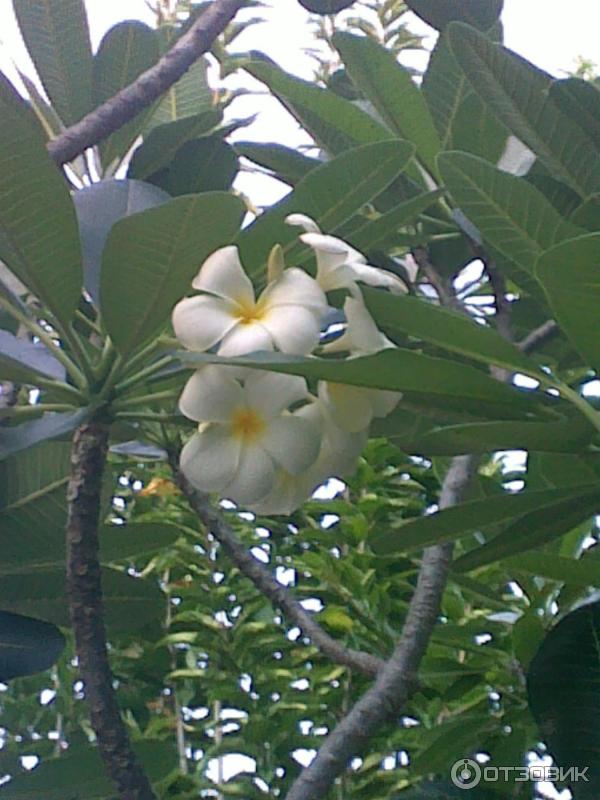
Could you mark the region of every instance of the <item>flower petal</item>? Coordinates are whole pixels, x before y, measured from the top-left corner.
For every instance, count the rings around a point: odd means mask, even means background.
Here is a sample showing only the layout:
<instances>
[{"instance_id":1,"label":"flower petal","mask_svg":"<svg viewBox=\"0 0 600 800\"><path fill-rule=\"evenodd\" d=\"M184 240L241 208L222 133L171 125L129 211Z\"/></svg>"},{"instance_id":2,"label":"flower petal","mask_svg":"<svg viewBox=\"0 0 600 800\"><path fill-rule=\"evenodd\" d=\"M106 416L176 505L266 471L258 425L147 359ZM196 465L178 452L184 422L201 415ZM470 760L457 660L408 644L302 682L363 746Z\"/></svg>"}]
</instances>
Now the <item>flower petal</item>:
<instances>
[{"instance_id":1,"label":"flower petal","mask_svg":"<svg viewBox=\"0 0 600 800\"><path fill-rule=\"evenodd\" d=\"M240 261L237 247L232 245L218 249L206 259L192 284L195 289L208 292L243 306L253 305L255 299L252 284L245 272Z\"/></svg>"},{"instance_id":2,"label":"flower petal","mask_svg":"<svg viewBox=\"0 0 600 800\"><path fill-rule=\"evenodd\" d=\"M369 427L373 414L372 407L369 395L370 390L366 388L346 385L337 383L321 381L319 385L319 396L329 408L337 426L348 432L357 432Z\"/></svg>"},{"instance_id":3,"label":"flower petal","mask_svg":"<svg viewBox=\"0 0 600 800\"><path fill-rule=\"evenodd\" d=\"M208 365L196 371L187 382L179 400L179 408L186 417L201 422L218 422L225 423L229 422L236 408L243 406L243 394L241 386L231 375L228 367Z\"/></svg>"},{"instance_id":4,"label":"flower petal","mask_svg":"<svg viewBox=\"0 0 600 800\"><path fill-rule=\"evenodd\" d=\"M347 321L347 327L342 336L323 347L324 352L337 352L348 351L353 354L372 354L389 347L394 347L393 343L383 334L379 330L365 305L359 290L357 290L359 299L352 297L345 298L344 311Z\"/></svg>"},{"instance_id":5,"label":"flower petal","mask_svg":"<svg viewBox=\"0 0 600 800\"><path fill-rule=\"evenodd\" d=\"M220 340L235 326L237 321L230 304L219 298L207 296L197 296L181 300L173 309L172 322L176 337L188 349L193 351L202 352L207 350Z\"/></svg>"},{"instance_id":6,"label":"flower petal","mask_svg":"<svg viewBox=\"0 0 600 800\"><path fill-rule=\"evenodd\" d=\"M292 404L305 398L307 394L307 385L304 377L274 373L260 370L249 375L245 382L245 393L247 406L259 410L264 419L273 419Z\"/></svg>"},{"instance_id":7,"label":"flower petal","mask_svg":"<svg viewBox=\"0 0 600 800\"><path fill-rule=\"evenodd\" d=\"M299 213L294 213L289 215L285 218L285 222L290 225L301 227L307 232L320 233L319 225L311 218L306 215Z\"/></svg>"},{"instance_id":8,"label":"flower petal","mask_svg":"<svg viewBox=\"0 0 600 800\"><path fill-rule=\"evenodd\" d=\"M283 470L279 470L276 474L274 486L268 494L260 501L250 505L249 509L260 515L288 515L292 513L310 496L312 487L304 480L300 480L296 477L288 474Z\"/></svg>"},{"instance_id":9,"label":"flower petal","mask_svg":"<svg viewBox=\"0 0 600 800\"><path fill-rule=\"evenodd\" d=\"M402 393L384 390L373 389L372 391L371 401L374 417L385 417L392 412L402 398Z\"/></svg>"},{"instance_id":10,"label":"flower petal","mask_svg":"<svg viewBox=\"0 0 600 800\"><path fill-rule=\"evenodd\" d=\"M355 263L353 262L351 266L355 274L356 279L371 286L386 288L395 294L404 294L409 291L405 283L401 278L390 271L365 264Z\"/></svg>"},{"instance_id":11,"label":"flower petal","mask_svg":"<svg viewBox=\"0 0 600 800\"><path fill-rule=\"evenodd\" d=\"M228 427L220 425L210 425L203 430L193 435L183 448L181 454L180 465L184 474L195 487L201 491L208 492L215 491L222 492L234 477L237 471L240 458L241 446L240 441L229 435Z\"/></svg>"},{"instance_id":12,"label":"flower petal","mask_svg":"<svg viewBox=\"0 0 600 800\"><path fill-rule=\"evenodd\" d=\"M269 309L262 318L262 323L271 336L278 350L286 353L302 355L310 353L319 344L321 323L320 316L302 306L289 304Z\"/></svg>"},{"instance_id":13,"label":"flower petal","mask_svg":"<svg viewBox=\"0 0 600 800\"><path fill-rule=\"evenodd\" d=\"M264 350L271 351L274 349L273 341L268 331L260 322L253 321L245 324L241 323L237 324L224 338L218 350L218 355L231 357Z\"/></svg>"},{"instance_id":14,"label":"flower petal","mask_svg":"<svg viewBox=\"0 0 600 800\"><path fill-rule=\"evenodd\" d=\"M285 270L281 278L268 285L258 301L258 305L263 313L281 305L300 305L313 310L319 314L323 314L327 309L327 301L323 291L315 280L302 270L298 268L290 268Z\"/></svg>"},{"instance_id":15,"label":"flower petal","mask_svg":"<svg viewBox=\"0 0 600 800\"><path fill-rule=\"evenodd\" d=\"M298 475L308 469L316 460L319 454L321 440L318 427L307 420L291 415L279 417L271 421L261 440L261 445L279 465L292 475Z\"/></svg>"},{"instance_id":16,"label":"flower petal","mask_svg":"<svg viewBox=\"0 0 600 800\"><path fill-rule=\"evenodd\" d=\"M259 501L272 489L275 481L275 467L271 458L257 443L246 443L242 448L237 470L232 480L223 491L223 495L242 505Z\"/></svg>"}]
</instances>

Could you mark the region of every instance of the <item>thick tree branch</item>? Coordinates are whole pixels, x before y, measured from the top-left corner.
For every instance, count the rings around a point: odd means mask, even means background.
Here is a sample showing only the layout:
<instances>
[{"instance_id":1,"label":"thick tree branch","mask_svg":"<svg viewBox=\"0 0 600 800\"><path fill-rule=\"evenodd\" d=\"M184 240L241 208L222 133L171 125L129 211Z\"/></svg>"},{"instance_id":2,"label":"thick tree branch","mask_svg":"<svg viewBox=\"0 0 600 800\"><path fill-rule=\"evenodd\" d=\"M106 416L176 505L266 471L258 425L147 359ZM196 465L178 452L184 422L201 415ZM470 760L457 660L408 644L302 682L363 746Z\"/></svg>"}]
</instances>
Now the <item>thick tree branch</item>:
<instances>
[{"instance_id":1,"label":"thick tree branch","mask_svg":"<svg viewBox=\"0 0 600 800\"><path fill-rule=\"evenodd\" d=\"M393 654L379 672L375 682L327 738L312 763L297 778L285 800L313 800L324 797L337 775L343 771L351 757L362 750L368 741L390 717L397 713L407 701L415 687L418 668L427 648L430 637L436 623L452 557L452 543L427 548L424 552L419 578L412 598L399 642ZM443 483L439 506L444 509L459 503L469 485L477 463L472 455L454 457Z\"/></svg>"},{"instance_id":2,"label":"thick tree branch","mask_svg":"<svg viewBox=\"0 0 600 800\"><path fill-rule=\"evenodd\" d=\"M383 665L383 660L364 652L347 648L328 635L316 621L290 593L287 589L276 580L265 566L252 556L239 541L231 527L224 521L220 513L212 506L208 497L192 487L178 468L177 463L178 459L174 459L173 468L177 484L181 489L191 506L207 529L222 546L239 569L274 605L280 608L287 618L300 628L303 632L322 653L335 662L371 677L375 676Z\"/></svg>"},{"instance_id":3,"label":"thick tree branch","mask_svg":"<svg viewBox=\"0 0 600 800\"><path fill-rule=\"evenodd\" d=\"M215 40L235 15L245 4L246 0L214 0L208 8L166 54L151 68L143 73L132 83L47 144L48 151L58 165L69 162L89 148L99 143L128 122L157 99L179 80L201 55L209 50Z\"/></svg>"},{"instance_id":4,"label":"thick tree branch","mask_svg":"<svg viewBox=\"0 0 600 800\"><path fill-rule=\"evenodd\" d=\"M148 780L133 753L116 698L107 652L100 565L98 554L98 528L102 479L110 431L105 423L92 422L79 428L74 435L71 460L71 473L67 493L69 509L67 528L67 589L72 627L75 635L76 650L93 728L96 734L99 749L109 775L118 788L120 800L155 800L155 796Z\"/></svg>"}]
</instances>

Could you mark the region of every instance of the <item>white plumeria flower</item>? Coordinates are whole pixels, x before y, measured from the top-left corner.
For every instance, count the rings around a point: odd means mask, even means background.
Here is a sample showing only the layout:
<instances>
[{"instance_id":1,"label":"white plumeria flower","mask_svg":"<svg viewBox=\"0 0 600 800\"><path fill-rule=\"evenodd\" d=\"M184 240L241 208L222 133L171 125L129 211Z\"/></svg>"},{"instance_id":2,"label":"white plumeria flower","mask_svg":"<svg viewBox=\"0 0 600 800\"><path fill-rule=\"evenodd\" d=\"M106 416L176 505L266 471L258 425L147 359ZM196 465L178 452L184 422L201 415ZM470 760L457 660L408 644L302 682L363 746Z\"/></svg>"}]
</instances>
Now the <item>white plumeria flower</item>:
<instances>
[{"instance_id":1,"label":"white plumeria flower","mask_svg":"<svg viewBox=\"0 0 600 800\"><path fill-rule=\"evenodd\" d=\"M293 268L282 271L270 282L257 300L253 287L240 262L237 247L227 246L216 251L207 258L191 286L204 293L181 301L175 307L172 320L176 336L186 348L192 351L203 352L218 344L218 355L234 356L262 350L277 350L293 354L308 354L318 344L322 319L327 307L326 297L315 280L300 269Z\"/></svg>"},{"instance_id":2,"label":"white plumeria flower","mask_svg":"<svg viewBox=\"0 0 600 800\"><path fill-rule=\"evenodd\" d=\"M296 476L307 470L317 459L320 448L320 431L311 421L286 412L289 406L305 398L308 392L304 378L259 371L250 373L243 386L235 378L230 368L210 365L200 369L188 380L179 402L180 409L185 416L201 423L197 432L184 446L181 456L181 468L192 484L201 491L216 492L241 504L257 503L273 488L278 468Z\"/></svg>"},{"instance_id":3,"label":"white plumeria flower","mask_svg":"<svg viewBox=\"0 0 600 800\"><path fill-rule=\"evenodd\" d=\"M402 396L397 392L346 385L322 380L319 384L319 396L323 403L330 408L338 425L346 431L357 432L368 427L374 417L385 417L395 408ZM359 290L355 290L354 295L345 299L344 310L347 322L346 330L339 338L323 347L324 352L349 352L351 357L367 356L395 346L378 328L365 305Z\"/></svg>"},{"instance_id":4,"label":"white plumeria flower","mask_svg":"<svg viewBox=\"0 0 600 800\"><path fill-rule=\"evenodd\" d=\"M304 228L305 232L298 237L314 250L317 263L317 272L316 281L325 292L341 288L351 288L359 281L369 285L388 289L392 292L399 294L407 292L406 284L400 278L389 271L368 265L363 254L341 239L321 233L317 224L308 216L301 214L290 214L285 221L289 224Z\"/></svg>"},{"instance_id":5,"label":"white plumeria flower","mask_svg":"<svg viewBox=\"0 0 600 800\"><path fill-rule=\"evenodd\" d=\"M301 475L293 475L283 469L278 470L273 488L261 501L250 505L250 510L262 515L289 515L309 499L317 488L331 477L341 478L355 471L358 459L366 443L368 435L366 430L356 433L346 432L335 425L328 407L318 399L297 410L293 415L308 421L321 432L321 445L318 457L313 465Z\"/></svg>"}]
</instances>

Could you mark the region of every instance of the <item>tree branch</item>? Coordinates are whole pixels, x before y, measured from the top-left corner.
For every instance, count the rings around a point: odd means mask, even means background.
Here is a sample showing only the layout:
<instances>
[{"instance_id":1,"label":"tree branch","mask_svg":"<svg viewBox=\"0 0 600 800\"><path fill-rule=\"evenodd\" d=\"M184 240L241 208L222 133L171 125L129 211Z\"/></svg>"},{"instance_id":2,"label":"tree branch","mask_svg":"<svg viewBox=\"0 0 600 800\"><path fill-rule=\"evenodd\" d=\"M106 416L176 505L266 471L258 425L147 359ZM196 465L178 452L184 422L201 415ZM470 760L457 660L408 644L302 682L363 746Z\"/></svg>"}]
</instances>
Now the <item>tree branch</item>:
<instances>
[{"instance_id":1,"label":"tree branch","mask_svg":"<svg viewBox=\"0 0 600 800\"><path fill-rule=\"evenodd\" d=\"M345 769L350 758L362 749L379 728L407 702L415 687L418 668L427 648L430 637L436 623L452 557L453 545L449 543L428 548L424 552L417 585L410 603L400 640L393 654L380 671L375 682L327 738L310 765L298 776L285 800L312 800L325 796L335 777ZM469 485L477 463L472 455L454 457L443 483L439 507L446 508L459 503Z\"/></svg>"},{"instance_id":2,"label":"tree branch","mask_svg":"<svg viewBox=\"0 0 600 800\"><path fill-rule=\"evenodd\" d=\"M239 541L231 527L224 521L218 511L211 505L208 496L196 490L188 481L178 468L177 459L173 457L172 464L176 482L201 521L225 550L231 559L240 570L256 587L263 594L309 637L314 645L325 655L333 661L373 678L384 665L383 660L364 652L347 648L328 635L316 621L290 593L287 589L276 580L265 566L252 556Z\"/></svg>"},{"instance_id":3,"label":"tree branch","mask_svg":"<svg viewBox=\"0 0 600 800\"><path fill-rule=\"evenodd\" d=\"M101 576L98 552L98 528L102 479L108 443L109 426L100 422L91 422L77 429L73 441L71 460L71 473L67 493L69 509L67 527L67 588L71 621L74 632L80 672L83 680L93 728L96 734L99 750L109 775L118 788L121 800L155 800L155 796L148 780L133 753L117 702L107 651Z\"/></svg>"},{"instance_id":4,"label":"tree branch","mask_svg":"<svg viewBox=\"0 0 600 800\"><path fill-rule=\"evenodd\" d=\"M519 349L526 353L530 353L538 348L554 337L558 332L559 328L554 320L548 320L533 331L518 344Z\"/></svg>"},{"instance_id":5,"label":"tree branch","mask_svg":"<svg viewBox=\"0 0 600 800\"><path fill-rule=\"evenodd\" d=\"M201 14L191 27L155 65L143 73L132 83L47 144L47 149L54 160L59 166L73 160L87 149L99 143L128 122L157 99L179 80L201 55L208 51L217 37L247 0L214 0L207 10Z\"/></svg>"}]
</instances>

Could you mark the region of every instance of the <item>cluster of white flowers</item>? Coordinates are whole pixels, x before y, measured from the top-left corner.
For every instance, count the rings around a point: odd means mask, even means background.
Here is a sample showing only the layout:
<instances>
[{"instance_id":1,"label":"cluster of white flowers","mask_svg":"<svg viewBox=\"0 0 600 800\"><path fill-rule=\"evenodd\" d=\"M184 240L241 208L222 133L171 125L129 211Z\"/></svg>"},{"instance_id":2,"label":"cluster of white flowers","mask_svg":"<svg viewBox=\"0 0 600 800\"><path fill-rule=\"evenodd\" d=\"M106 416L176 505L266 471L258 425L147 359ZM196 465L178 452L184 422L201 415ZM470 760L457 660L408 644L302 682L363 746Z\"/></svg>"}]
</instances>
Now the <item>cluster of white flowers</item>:
<instances>
[{"instance_id":1,"label":"cluster of white flowers","mask_svg":"<svg viewBox=\"0 0 600 800\"><path fill-rule=\"evenodd\" d=\"M371 419L388 415L401 397L398 393L320 381L313 395L302 377L224 365L206 365L197 370L186 384L179 402L181 413L200 424L180 455L182 471L197 489L218 494L261 514L288 514L297 509L328 477L352 474L367 438ZM320 348L322 353L345 352L352 358L395 346L378 329L366 307L357 281L387 288L394 292L406 292L405 284L392 273L368 265L363 255L341 240L321 233L313 219L296 213L285 221L305 228L300 238L314 250L318 269L315 280L300 268L285 268L281 247L275 245L268 260L268 284L258 299L234 246L223 247L208 257L191 285L201 293L178 302L172 315L175 334L187 350L198 352L213 350L221 356L240 356L262 350L298 355L310 355L319 345L322 328L329 308L325 292L343 287L351 292L344 304L346 323L343 335Z\"/></svg>"}]
</instances>

